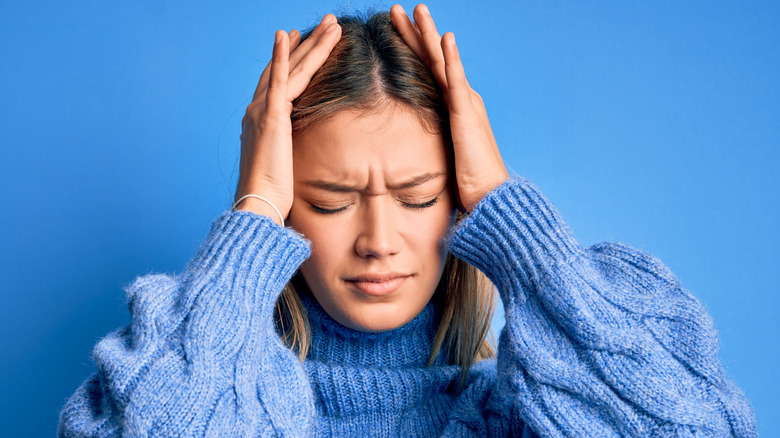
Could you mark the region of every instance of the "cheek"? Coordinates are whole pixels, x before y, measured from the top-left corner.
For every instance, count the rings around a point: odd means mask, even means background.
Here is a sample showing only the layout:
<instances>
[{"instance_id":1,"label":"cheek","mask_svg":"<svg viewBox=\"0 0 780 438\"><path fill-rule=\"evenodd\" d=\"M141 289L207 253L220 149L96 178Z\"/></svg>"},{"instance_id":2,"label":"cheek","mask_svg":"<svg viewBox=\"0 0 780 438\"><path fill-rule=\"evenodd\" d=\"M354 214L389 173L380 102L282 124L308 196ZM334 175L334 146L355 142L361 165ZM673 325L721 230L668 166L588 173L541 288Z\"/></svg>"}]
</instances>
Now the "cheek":
<instances>
[{"instance_id":1,"label":"cheek","mask_svg":"<svg viewBox=\"0 0 780 438\"><path fill-rule=\"evenodd\" d=\"M454 225L457 212L454 205L453 199L450 193L448 192L441 196L441 200L437 205L438 209L437 209L435 217L431 219L431 228L433 232L444 238L452 227Z\"/></svg>"},{"instance_id":2,"label":"cheek","mask_svg":"<svg viewBox=\"0 0 780 438\"><path fill-rule=\"evenodd\" d=\"M415 250L418 252L419 256L424 257L426 263L443 262L446 257L446 252L444 248L444 240L447 236L455 221L456 211L449 196L442 196L442 199L431 210L429 214L415 216L411 216L409 232L416 236L413 240L417 242Z\"/></svg>"},{"instance_id":3,"label":"cheek","mask_svg":"<svg viewBox=\"0 0 780 438\"><path fill-rule=\"evenodd\" d=\"M327 279L335 266L339 265L343 259L349 255L349 236L345 235L345 227L340 226L339 222L328 216L322 216L312 211L300 202L294 202L288 220L288 224L312 243L312 254L302 265L301 270L307 278L312 279L317 278L321 281Z\"/></svg>"}]
</instances>

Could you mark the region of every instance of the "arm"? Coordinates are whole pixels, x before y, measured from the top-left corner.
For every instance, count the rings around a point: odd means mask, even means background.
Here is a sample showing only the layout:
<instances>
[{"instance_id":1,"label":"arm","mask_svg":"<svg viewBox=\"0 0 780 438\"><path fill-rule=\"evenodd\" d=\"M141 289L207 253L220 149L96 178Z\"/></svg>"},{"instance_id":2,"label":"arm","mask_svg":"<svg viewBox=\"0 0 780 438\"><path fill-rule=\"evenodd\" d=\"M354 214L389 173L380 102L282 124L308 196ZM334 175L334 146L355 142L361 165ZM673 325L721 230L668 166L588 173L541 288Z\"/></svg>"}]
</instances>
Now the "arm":
<instances>
[{"instance_id":1,"label":"arm","mask_svg":"<svg viewBox=\"0 0 780 438\"><path fill-rule=\"evenodd\" d=\"M246 212L226 213L215 222L208 237L183 273L175 277L161 275L142 277L126 290L132 321L130 325L109 335L97 344L93 355L99 371L87 380L68 401L61 414L59 436L237 436L282 434L303 435L312 425L313 399L304 370L297 358L281 341L275 332L272 315L275 302L285 284L309 253L309 243L293 232L276 226L269 218Z\"/></svg>"},{"instance_id":2,"label":"arm","mask_svg":"<svg viewBox=\"0 0 780 438\"><path fill-rule=\"evenodd\" d=\"M482 270L497 287L506 311L506 323L499 340L497 384L487 403L489 410L513 424L519 417L541 436L756 436L753 412L741 391L725 377L717 356L717 336L711 320L700 302L683 289L676 277L656 258L620 243L604 243L585 248L579 245L552 205L527 180L508 181L485 197L451 235L451 252Z\"/></svg>"},{"instance_id":3,"label":"arm","mask_svg":"<svg viewBox=\"0 0 780 438\"><path fill-rule=\"evenodd\" d=\"M286 216L292 202L292 148L290 115L293 100L302 92L339 39L341 31L334 16L328 13L303 43L297 31L276 33L272 59L262 74L242 123L240 171L236 200L247 194L260 195L275 207L251 198L239 205L243 211L226 214L216 221L207 240L181 276L153 276L140 279L127 292L132 321L128 328L113 333L98 343L93 353L99 373L87 380L68 402L61 415L60 436L189 436L306 435L312 426L313 400L306 376L297 358L282 344L273 327L272 312L281 290L309 252L308 242L293 232L275 226L270 218L282 221L275 213Z\"/></svg>"}]
</instances>

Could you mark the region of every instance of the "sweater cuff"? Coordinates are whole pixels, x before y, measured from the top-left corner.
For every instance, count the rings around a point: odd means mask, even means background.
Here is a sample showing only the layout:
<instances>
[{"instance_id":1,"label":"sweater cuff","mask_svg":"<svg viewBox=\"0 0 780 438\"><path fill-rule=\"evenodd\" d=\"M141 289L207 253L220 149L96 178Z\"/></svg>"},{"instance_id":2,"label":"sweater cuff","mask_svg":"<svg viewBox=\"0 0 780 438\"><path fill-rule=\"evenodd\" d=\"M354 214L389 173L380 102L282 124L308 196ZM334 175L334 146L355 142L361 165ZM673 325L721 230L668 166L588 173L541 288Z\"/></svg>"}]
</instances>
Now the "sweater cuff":
<instances>
[{"instance_id":1,"label":"sweater cuff","mask_svg":"<svg viewBox=\"0 0 780 438\"><path fill-rule=\"evenodd\" d=\"M217 286L221 289L263 292L270 295L261 301L272 306L284 286L293 275L300 265L310 254L310 242L294 230L281 227L268 217L245 211L226 211L213 224L209 234L196 255L187 266L182 275L183 282L189 285L188 289L196 291Z\"/></svg>"},{"instance_id":2,"label":"sweater cuff","mask_svg":"<svg viewBox=\"0 0 780 438\"><path fill-rule=\"evenodd\" d=\"M531 288L538 284L540 278L558 263L571 259L582 250L571 232L555 209L530 182L523 178L516 178L505 182L489 193L478 203L470 214L453 228L448 239L449 250L457 257L478 268L502 291Z\"/></svg>"}]
</instances>

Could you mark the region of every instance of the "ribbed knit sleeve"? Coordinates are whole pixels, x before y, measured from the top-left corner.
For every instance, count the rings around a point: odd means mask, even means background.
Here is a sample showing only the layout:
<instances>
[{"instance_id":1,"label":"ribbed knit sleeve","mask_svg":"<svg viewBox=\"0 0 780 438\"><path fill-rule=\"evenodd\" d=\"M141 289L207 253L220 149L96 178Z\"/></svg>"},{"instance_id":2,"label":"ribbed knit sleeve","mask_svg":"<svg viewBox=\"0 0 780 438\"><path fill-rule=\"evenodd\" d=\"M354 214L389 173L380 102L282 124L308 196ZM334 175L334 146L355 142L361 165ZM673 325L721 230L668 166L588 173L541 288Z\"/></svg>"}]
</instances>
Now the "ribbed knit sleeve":
<instances>
[{"instance_id":1,"label":"ribbed knit sleeve","mask_svg":"<svg viewBox=\"0 0 780 438\"><path fill-rule=\"evenodd\" d=\"M281 341L273 329L272 310L281 290L310 252L309 243L294 231L277 226L270 219L248 212L227 212L216 220L206 240L182 273L175 276L153 275L140 278L126 290L131 324L107 336L96 345L93 354L98 372L87 380L68 401L61 414L59 436L212 436L216 437L273 436L305 436L312 430L314 402L304 369L297 358Z\"/></svg>"},{"instance_id":2,"label":"ribbed knit sleeve","mask_svg":"<svg viewBox=\"0 0 780 438\"><path fill-rule=\"evenodd\" d=\"M509 425L528 426L542 437L679 436L727 436L752 437L757 435L753 412L743 393L725 376L717 357L718 343L712 320L700 302L681 287L679 280L655 257L620 243L604 243L585 248L580 246L555 209L528 180L510 180L487 195L450 235L450 252L482 270L497 287L506 311L506 324L499 338L496 384L484 406L488 429L503 430ZM520 436L523 430L513 430L510 434Z\"/></svg>"}]
</instances>

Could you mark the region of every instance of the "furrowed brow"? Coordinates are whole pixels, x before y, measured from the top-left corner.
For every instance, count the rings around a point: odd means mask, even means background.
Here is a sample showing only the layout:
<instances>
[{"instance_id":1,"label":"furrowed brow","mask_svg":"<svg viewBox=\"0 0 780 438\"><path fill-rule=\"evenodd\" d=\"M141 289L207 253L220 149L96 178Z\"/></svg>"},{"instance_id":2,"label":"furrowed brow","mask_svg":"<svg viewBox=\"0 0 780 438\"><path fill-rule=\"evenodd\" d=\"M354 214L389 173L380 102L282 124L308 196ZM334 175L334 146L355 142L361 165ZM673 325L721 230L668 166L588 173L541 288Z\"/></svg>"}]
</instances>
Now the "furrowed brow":
<instances>
[{"instance_id":1,"label":"furrowed brow","mask_svg":"<svg viewBox=\"0 0 780 438\"><path fill-rule=\"evenodd\" d=\"M326 181L322 180L312 180L304 182L305 185L324 190L332 192L342 193L349 192L361 191L363 188L355 186L348 186L336 183Z\"/></svg>"},{"instance_id":2,"label":"furrowed brow","mask_svg":"<svg viewBox=\"0 0 780 438\"><path fill-rule=\"evenodd\" d=\"M303 183L308 186L332 192L340 193L357 192L366 190L366 187L351 186L323 180L310 180ZM388 184L388 189L393 190L401 190L419 186L434 179L444 176L444 173L428 173L420 175L399 183L393 184Z\"/></svg>"},{"instance_id":3,"label":"furrowed brow","mask_svg":"<svg viewBox=\"0 0 780 438\"><path fill-rule=\"evenodd\" d=\"M411 188L416 187L437 178L444 176L444 173L425 173L427 174L420 175L403 182L395 184L388 184L388 188L392 190L399 190Z\"/></svg>"}]
</instances>

